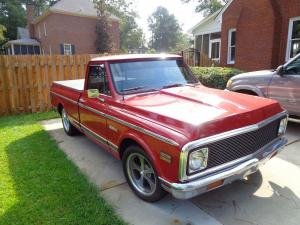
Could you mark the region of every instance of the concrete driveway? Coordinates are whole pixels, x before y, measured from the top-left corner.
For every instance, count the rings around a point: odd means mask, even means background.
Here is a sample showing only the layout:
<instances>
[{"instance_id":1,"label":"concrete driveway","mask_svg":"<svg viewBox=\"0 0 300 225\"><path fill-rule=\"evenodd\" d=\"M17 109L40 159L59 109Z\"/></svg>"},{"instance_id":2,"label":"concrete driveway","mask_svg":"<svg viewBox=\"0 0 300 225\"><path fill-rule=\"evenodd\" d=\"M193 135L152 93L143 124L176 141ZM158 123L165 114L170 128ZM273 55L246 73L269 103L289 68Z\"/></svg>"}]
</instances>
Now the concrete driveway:
<instances>
[{"instance_id":1,"label":"concrete driveway","mask_svg":"<svg viewBox=\"0 0 300 225\"><path fill-rule=\"evenodd\" d=\"M300 217L300 124L290 123L288 127L287 135L289 138L289 143L283 152L274 158L261 168L259 172L251 176L246 180L236 182L232 184L189 200L190 201L180 201L168 196L158 203L147 203L140 200L132 193L124 179L121 164L121 162L116 160L84 136L68 137L63 131L60 119L45 121L42 123L45 128L56 141L60 147L66 154L80 169L88 178L91 182L95 183L104 198L113 205L116 210L125 220L132 224L174 224L197 225L195 224L212 225L247 225L251 224L268 225L299 225Z\"/></svg>"}]
</instances>

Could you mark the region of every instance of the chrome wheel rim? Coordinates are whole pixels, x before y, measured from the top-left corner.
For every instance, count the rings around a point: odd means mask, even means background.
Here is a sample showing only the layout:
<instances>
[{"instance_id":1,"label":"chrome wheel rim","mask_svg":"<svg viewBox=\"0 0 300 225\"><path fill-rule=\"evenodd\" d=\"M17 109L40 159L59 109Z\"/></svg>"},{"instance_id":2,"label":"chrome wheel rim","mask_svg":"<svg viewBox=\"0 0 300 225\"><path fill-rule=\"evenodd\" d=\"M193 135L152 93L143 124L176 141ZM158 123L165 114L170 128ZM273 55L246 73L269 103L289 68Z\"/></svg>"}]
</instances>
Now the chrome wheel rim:
<instances>
[{"instance_id":1,"label":"chrome wheel rim","mask_svg":"<svg viewBox=\"0 0 300 225\"><path fill-rule=\"evenodd\" d=\"M68 116L65 110L63 108L62 113L62 117L63 125L66 131L69 131L70 127L70 123L68 117Z\"/></svg>"},{"instance_id":2,"label":"chrome wheel rim","mask_svg":"<svg viewBox=\"0 0 300 225\"><path fill-rule=\"evenodd\" d=\"M127 161L126 165L128 177L130 181L136 190L142 194L147 196L151 195L155 192L156 188L156 182L157 182L156 178L155 173L150 163L146 157L139 153L131 153L127 159Z\"/></svg>"}]
</instances>

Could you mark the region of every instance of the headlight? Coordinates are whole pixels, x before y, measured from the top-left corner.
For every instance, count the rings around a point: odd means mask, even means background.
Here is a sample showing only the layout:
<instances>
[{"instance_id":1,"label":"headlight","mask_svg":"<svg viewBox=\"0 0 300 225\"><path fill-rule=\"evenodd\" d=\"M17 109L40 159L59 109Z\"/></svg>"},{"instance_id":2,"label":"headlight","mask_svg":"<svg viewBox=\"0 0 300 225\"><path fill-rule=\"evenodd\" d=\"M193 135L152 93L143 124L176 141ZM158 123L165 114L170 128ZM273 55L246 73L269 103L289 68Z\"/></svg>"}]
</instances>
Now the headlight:
<instances>
[{"instance_id":1,"label":"headlight","mask_svg":"<svg viewBox=\"0 0 300 225\"><path fill-rule=\"evenodd\" d=\"M233 80L229 79L226 85L226 87L227 89L230 85L231 87L232 82L232 81Z\"/></svg>"},{"instance_id":2,"label":"headlight","mask_svg":"<svg viewBox=\"0 0 300 225\"><path fill-rule=\"evenodd\" d=\"M285 134L286 129L288 121L288 118L286 117L282 119L281 118L280 124L278 130L278 136L280 136L284 134Z\"/></svg>"},{"instance_id":3,"label":"headlight","mask_svg":"<svg viewBox=\"0 0 300 225\"><path fill-rule=\"evenodd\" d=\"M201 148L203 149L196 150L190 153L189 158L189 173L191 173L195 172L199 170L205 169L207 167L208 153L208 148Z\"/></svg>"}]
</instances>

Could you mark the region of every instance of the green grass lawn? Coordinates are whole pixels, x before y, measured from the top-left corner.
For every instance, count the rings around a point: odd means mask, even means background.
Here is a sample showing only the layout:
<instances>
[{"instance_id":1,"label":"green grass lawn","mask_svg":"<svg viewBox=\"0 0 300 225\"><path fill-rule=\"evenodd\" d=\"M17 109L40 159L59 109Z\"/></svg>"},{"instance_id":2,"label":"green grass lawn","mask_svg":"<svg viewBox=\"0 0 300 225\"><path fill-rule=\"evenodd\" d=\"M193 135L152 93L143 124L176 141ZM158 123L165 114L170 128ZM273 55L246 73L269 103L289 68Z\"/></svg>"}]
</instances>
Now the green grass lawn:
<instances>
[{"instance_id":1,"label":"green grass lawn","mask_svg":"<svg viewBox=\"0 0 300 225\"><path fill-rule=\"evenodd\" d=\"M0 117L0 224L68 224L72 225L95 224L125 224L114 212L110 206L100 197L96 187L89 183L77 168L64 154L57 146L54 140L51 139L47 132L43 130L38 121L57 117L57 114L53 112L36 114L5 117Z\"/></svg>"}]
</instances>

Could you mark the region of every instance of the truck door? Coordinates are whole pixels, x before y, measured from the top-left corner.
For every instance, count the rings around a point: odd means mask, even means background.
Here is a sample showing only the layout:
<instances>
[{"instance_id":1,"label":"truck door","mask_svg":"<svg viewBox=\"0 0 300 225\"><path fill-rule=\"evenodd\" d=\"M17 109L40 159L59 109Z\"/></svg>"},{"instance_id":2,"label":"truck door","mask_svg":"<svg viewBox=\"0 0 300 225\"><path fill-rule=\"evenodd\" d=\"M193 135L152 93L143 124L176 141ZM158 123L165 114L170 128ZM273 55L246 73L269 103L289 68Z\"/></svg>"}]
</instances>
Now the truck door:
<instances>
[{"instance_id":1,"label":"truck door","mask_svg":"<svg viewBox=\"0 0 300 225\"><path fill-rule=\"evenodd\" d=\"M288 110L289 114L293 115L300 116L300 55L296 59L285 65L283 71L284 71L282 75L275 74L273 77L269 87L268 93L269 97L278 101L281 103L282 107Z\"/></svg>"},{"instance_id":2,"label":"truck door","mask_svg":"<svg viewBox=\"0 0 300 225\"><path fill-rule=\"evenodd\" d=\"M87 82L87 86L84 91L81 98L79 100L79 112L82 129L87 136L95 140L101 144L107 146L107 119L106 120L107 105L105 101L106 98L109 97L110 93L107 80L107 76L104 64L100 64L98 65L93 65L89 66L88 71ZM92 89L98 89L100 94L98 97L88 98L88 90Z\"/></svg>"}]
</instances>

